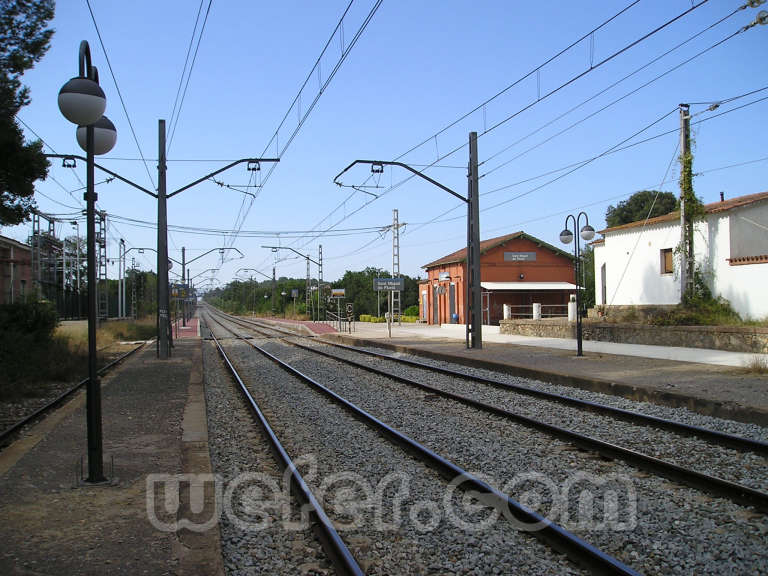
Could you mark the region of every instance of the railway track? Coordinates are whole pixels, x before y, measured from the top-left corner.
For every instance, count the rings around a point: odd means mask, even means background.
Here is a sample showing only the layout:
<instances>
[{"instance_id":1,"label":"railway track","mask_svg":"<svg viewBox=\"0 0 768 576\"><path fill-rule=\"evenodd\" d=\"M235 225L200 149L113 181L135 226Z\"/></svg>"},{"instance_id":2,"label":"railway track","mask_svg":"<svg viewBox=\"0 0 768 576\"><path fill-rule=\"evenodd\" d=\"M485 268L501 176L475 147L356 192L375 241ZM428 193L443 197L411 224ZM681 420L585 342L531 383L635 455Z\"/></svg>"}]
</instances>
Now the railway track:
<instances>
[{"instance_id":1,"label":"railway track","mask_svg":"<svg viewBox=\"0 0 768 576\"><path fill-rule=\"evenodd\" d=\"M34 422L43 417L61 405L87 384L89 379L85 378L60 394L40 407L35 409L31 412L8 427L0 433L0 448L4 447L9 444L24 427ZM147 343L143 342L131 350L108 363L97 371L100 376L106 373L146 345Z\"/></svg>"},{"instance_id":2,"label":"railway track","mask_svg":"<svg viewBox=\"0 0 768 576\"><path fill-rule=\"evenodd\" d=\"M315 421L318 412L327 410L329 414L320 419L325 421L344 422L342 429L359 432L360 421L368 428L362 435L368 437L364 449L356 442L350 444L348 438L336 439L336 446L331 448L339 462L339 453L354 453L357 463L345 462L341 470L357 470L384 465L387 470L409 471L410 482L419 486L417 494L431 493L434 499L429 502L439 501L447 483L462 478L462 490L468 490L479 501L502 512L508 522L500 521L487 530L492 532L488 542L506 542L504 549L495 549L492 558L497 558L526 563L541 563L543 558L547 560L545 567L532 568L532 573L539 571L575 574L577 564L596 574L637 574L637 572L533 511L520 504L496 488L398 431L289 365L249 339L237 339L244 342L291 375L292 385L288 385L284 377L278 382L264 380L262 367L258 368L260 386L276 386L280 396L288 395L288 389L298 386L298 396L307 396L301 385L308 386L314 391ZM395 531L395 541L387 531L365 531L354 534L354 541L365 540L369 542L389 540L388 545L404 549L386 557L404 563L382 567L383 573L407 573L441 569L437 567L445 550L465 548L467 535L446 522L440 522L439 526L430 528L426 535L411 531L405 538L402 530ZM402 450L398 453L392 451L391 446L384 449L390 456L384 463L365 457L368 450L376 451L368 443L381 445L384 437ZM512 529L520 524L536 525L538 529L529 533L547 545L548 550L540 544L516 541L522 537ZM290 412L296 411L297 399L291 398L285 407ZM435 474L429 470L435 470L446 479L435 487ZM219 324L215 330L227 330L237 337L235 330ZM276 401L263 391L262 400L269 404ZM553 554L553 550L565 555L573 564ZM322 408L318 405L317 394L326 399ZM318 451L328 451L328 445L315 446ZM249 363L240 350L240 364ZM275 410L270 409L277 419L286 418ZM509 547L514 533L516 551ZM283 430L290 435L295 431L287 426ZM206 322L210 330L212 322L209 316ZM255 382L249 387L257 389ZM370 557L366 565L371 568ZM339 522L340 518L335 516L334 521Z\"/></svg>"},{"instance_id":3,"label":"railway track","mask_svg":"<svg viewBox=\"0 0 768 576\"><path fill-rule=\"evenodd\" d=\"M378 384L379 391L385 387L388 393L398 398L401 403L410 405L410 400L428 405L453 406L448 410L454 413L461 412L454 406L458 402L466 408L483 412L481 419L493 422L498 418L506 420L513 418L516 425L523 424L529 431L534 430L538 433L545 432L549 436L554 436L557 440L567 442L570 446L563 447L552 439L540 441L540 444L552 447L555 451L554 457L551 453L548 458L556 458L558 453L572 455L575 446L579 449L584 449L600 454L599 459L624 459L635 469L629 472L636 483L647 484L659 484L658 474L695 487L698 494L702 491L724 498L728 498L745 506L754 506L741 512L733 505L728 506L716 499L717 505L728 509L730 514L739 514L754 515L749 519L758 530L765 530L765 516L757 512L748 512L752 509L766 510L766 496L764 492L729 480L725 480L652 457L587 437L564 430L554 429L551 425L539 422L534 423L519 415L510 416L509 410L500 409L493 405L484 406L475 401L441 389L445 387L443 381L446 377L455 380L462 379L464 388L472 377L465 375L457 376L449 371L440 370L440 375L437 379L434 372L428 373L429 366L416 366L412 363L407 366L409 371L423 371L415 378L407 378L400 374L389 373L384 376L380 367L375 368L360 360L361 352L351 347L335 346L334 350L346 355L354 354L357 358L354 369L347 363L345 368L322 368L322 371L333 370L344 375L345 383L337 385L335 381L329 387L342 394L352 391L363 406L383 419L399 421L418 430L412 423L429 417L415 408L410 416L397 415L397 408L388 408L366 400L366 395L371 389L367 386L355 392L351 380L363 381L361 377L356 377L357 372L363 370L369 373L378 372L377 376L388 378L388 384ZM738 436L729 437L719 432L711 435L696 434L687 441L695 441L705 445L704 450L712 451L711 447L707 449L706 444L718 446L726 445L728 451L739 452L733 447L738 446L740 451L745 452L748 459L763 461L761 466L765 466L761 443L750 441L742 442ZM270 327L249 325L251 329L260 331L260 336L265 338L265 347L270 347L273 353L278 353L275 349L280 348L279 356L299 357L297 352L288 352L286 347L280 339L289 335L284 331ZM327 352L332 347L322 344L323 350L317 350L320 344L314 341L311 346L292 341L294 351L298 345L305 356L307 352L322 352L328 363L349 362L349 358L329 358L338 355ZM316 355L312 360L304 359L297 362L306 372L321 371L321 363ZM394 364L394 358L374 359L367 350L364 356L372 358L366 362ZM695 503L703 497L689 490L684 499ZM647 425L663 428L664 434L675 425L654 426L658 419L653 416ZM656 493L657 497L664 498L664 491L657 486L649 491ZM690 427L682 432L675 431L674 435L692 436ZM676 485L666 485L668 490L686 492ZM645 472L639 478L635 477L638 467ZM632 416L632 426L638 426L639 420ZM483 385L487 388L489 384L484 381L472 385L476 386ZM502 387L499 381L493 388L498 392ZM707 498L704 502L705 509L713 501ZM404 393L403 384L413 390ZM673 525L681 524L680 519L671 521ZM238 325L247 325L251 324L238 320ZM486 449L491 453L494 447L490 444ZM454 443L461 441L457 433ZM623 414L618 420L627 421ZM422 383L428 380L432 387ZM766 476L761 474L759 466L757 476ZM722 465L726 468L730 465L726 462ZM438 380L439 384L429 380ZM712 521L711 514L707 521ZM691 505L685 501L684 506ZM646 472L654 475L649 477ZM589 412L595 412L590 407ZM435 442L435 447L441 443ZM578 452L579 456L585 453Z\"/></svg>"}]
</instances>

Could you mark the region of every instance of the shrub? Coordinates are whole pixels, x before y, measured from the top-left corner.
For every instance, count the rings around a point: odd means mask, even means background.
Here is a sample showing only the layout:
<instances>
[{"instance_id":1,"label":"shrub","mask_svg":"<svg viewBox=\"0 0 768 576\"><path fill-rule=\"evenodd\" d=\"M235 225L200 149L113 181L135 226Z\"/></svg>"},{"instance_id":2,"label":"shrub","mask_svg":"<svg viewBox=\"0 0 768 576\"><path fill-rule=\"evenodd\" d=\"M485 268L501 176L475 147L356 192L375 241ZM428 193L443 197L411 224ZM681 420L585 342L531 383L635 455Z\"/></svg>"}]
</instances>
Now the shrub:
<instances>
[{"instance_id":1,"label":"shrub","mask_svg":"<svg viewBox=\"0 0 768 576\"><path fill-rule=\"evenodd\" d=\"M4 305L0 306L0 373L0 396L11 398L38 394L42 391L31 384L40 380L40 375L55 367L47 355L53 344L53 333L58 321L55 310L49 302L30 301L22 303Z\"/></svg>"},{"instance_id":2,"label":"shrub","mask_svg":"<svg viewBox=\"0 0 768 576\"><path fill-rule=\"evenodd\" d=\"M408 307L404 310L404 316L413 317L418 317L419 315L419 306L417 305L413 305Z\"/></svg>"},{"instance_id":3,"label":"shrub","mask_svg":"<svg viewBox=\"0 0 768 576\"><path fill-rule=\"evenodd\" d=\"M658 326L673 326L718 325L741 324L741 318L732 308L729 301L721 297L714 298L706 295L697 295L691 298L686 299L684 303L667 312L657 315L650 319L651 323Z\"/></svg>"}]
</instances>

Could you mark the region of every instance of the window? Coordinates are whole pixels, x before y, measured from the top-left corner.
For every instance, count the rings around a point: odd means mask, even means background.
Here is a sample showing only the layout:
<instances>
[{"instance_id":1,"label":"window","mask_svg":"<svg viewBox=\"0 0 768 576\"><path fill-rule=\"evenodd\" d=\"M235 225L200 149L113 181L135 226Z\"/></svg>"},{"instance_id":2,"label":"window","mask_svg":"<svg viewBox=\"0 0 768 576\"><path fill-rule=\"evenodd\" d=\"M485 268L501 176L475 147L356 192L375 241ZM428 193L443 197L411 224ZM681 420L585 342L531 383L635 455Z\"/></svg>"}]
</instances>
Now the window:
<instances>
[{"instance_id":1,"label":"window","mask_svg":"<svg viewBox=\"0 0 768 576\"><path fill-rule=\"evenodd\" d=\"M673 267L673 248L660 249L660 274L672 274L674 270Z\"/></svg>"}]
</instances>

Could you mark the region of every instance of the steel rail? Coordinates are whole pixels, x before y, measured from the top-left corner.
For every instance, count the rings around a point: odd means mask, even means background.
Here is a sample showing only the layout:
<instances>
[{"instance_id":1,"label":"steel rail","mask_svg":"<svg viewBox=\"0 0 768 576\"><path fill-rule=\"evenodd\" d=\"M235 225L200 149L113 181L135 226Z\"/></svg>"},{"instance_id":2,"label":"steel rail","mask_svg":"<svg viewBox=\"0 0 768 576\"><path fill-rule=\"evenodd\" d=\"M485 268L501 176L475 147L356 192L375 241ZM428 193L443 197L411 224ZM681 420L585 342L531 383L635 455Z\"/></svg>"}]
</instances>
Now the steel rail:
<instances>
[{"instance_id":1,"label":"steel rail","mask_svg":"<svg viewBox=\"0 0 768 576\"><path fill-rule=\"evenodd\" d=\"M598 574L639 575L636 571L527 507L471 474L360 408L252 342L244 339L246 343L287 372L329 397L367 425L416 456L423 462L434 468L449 480L463 479L462 486L468 486L480 493L482 499L505 515L510 514L525 524L539 527L530 534L543 541L555 550L564 554L572 561ZM233 330L225 328L237 336Z\"/></svg>"},{"instance_id":2,"label":"steel rail","mask_svg":"<svg viewBox=\"0 0 768 576\"><path fill-rule=\"evenodd\" d=\"M727 498L741 505L752 506L764 512L768 512L768 494L741 484L706 474L633 450L538 420L489 404L458 394L450 392L346 358L340 357L304 344L283 340L288 343L300 348L405 384L461 403L479 410L499 416L545 433L585 449L593 451L605 456L623 461L635 467L709 493L718 496Z\"/></svg>"},{"instance_id":3,"label":"steel rail","mask_svg":"<svg viewBox=\"0 0 768 576\"><path fill-rule=\"evenodd\" d=\"M323 339L322 342L328 345L395 362L410 366L424 369L462 379L489 385L498 388L592 411L605 414L625 421L658 427L689 436L697 436L720 445L744 451L749 451L768 456L768 443L753 439L717 431L607 405L531 388L473 375L443 367L435 366L414 360L405 359Z\"/></svg>"},{"instance_id":4,"label":"steel rail","mask_svg":"<svg viewBox=\"0 0 768 576\"><path fill-rule=\"evenodd\" d=\"M272 451L283 470L290 470L292 484L298 495L310 508L312 517L314 515L313 529L325 552L339 574L348 575L363 576L364 573L348 548L336 531L332 523L311 491L283 446L231 361L223 349L218 339L208 327L211 336L219 352L245 398L269 442ZM211 314L207 314L209 319L217 323L225 330L235 333L215 319Z\"/></svg>"},{"instance_id":5,"label":"steel rail","mask_svg":"<svg viewBox=\"0 0 768 576\"><path fill-rule=\"evenodd\" d=\"M695 436L719 445L743 451L749 451L768 456L768 443L757 440L679 422L595 402L513 384L485 377L472 375L448 368L436 366L414 360L399 358L365 349L323 339L322 342L330 346L450 376L484 384L521 394L608 415L622 421L653 426L688 436ZM249 324L254 323L248 320L236 319ZM279 332L288 333L287 331L269 327ZM299 334L291 334L300 338Z\"/></svg>"},{"instance_id":6,"label":"steel rail","mask_svg":"<svg viewBox=\"0 0 768 576\"><path fill-rule=\"evenodd\" d=\"M86 378L31 414L9 427L0 434L0 446L5 446L8 439L22 428L45 413L56 407L88 383L89 378ZM101 375L136 352L148 343L145 342L99 369L97 373Z\"/></svg>"}]
</instances>

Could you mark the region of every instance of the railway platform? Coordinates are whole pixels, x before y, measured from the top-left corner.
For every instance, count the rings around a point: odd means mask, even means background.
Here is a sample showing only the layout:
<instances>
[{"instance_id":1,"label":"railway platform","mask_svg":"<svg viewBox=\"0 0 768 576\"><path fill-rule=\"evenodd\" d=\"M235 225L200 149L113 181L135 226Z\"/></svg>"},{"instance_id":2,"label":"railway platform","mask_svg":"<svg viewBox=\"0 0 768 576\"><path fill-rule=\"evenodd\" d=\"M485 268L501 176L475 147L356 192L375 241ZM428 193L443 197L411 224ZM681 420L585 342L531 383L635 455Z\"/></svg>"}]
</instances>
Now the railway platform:
<instances>
[{"instance_id":1,"label":"railway platform","mask_svg":"<svg viewBox=\"0 0 768 576\"><path fill-rule=\"evenodd\" d=\"M584 356L576 357L576 340L506 336L489 331L484 333L483 349L466 349L463 326L436 327L414 324L393 325L391 338L386 325L357 322L353 332L323 336L339 339L355 345L378 345L398 351L502 371L516 375L657 404L685 408L704 414L768 426L768 374L747 371L746 365L755 355L700 349L629 345L584 341ZM768 355L760 355L766 362Z\"/></svg>"},{"instance_id":2,"label":"railway platform","mask_svg":"<svg viewBox=\"0 0 768 576\"><path fill-rule=\"evenodd\" d=\"M223 574L218 525L205 532L168 529L168 521L158 530L154 505L154 493L147 478L166 478L181 474L209 474L211 470L207 440L207 426L202 375L201 340L182 337L175 342L171 359L159 360L153 345L149 345L102 378L102 407L104 470L109 482L99 485L83 483L82 476L87 475L85 391L79 392L70 402L21 434L17 440L0 453L0 539L3 543L0 553L0 574ZM173 499L165 501L166 510L174 519ZM189 500L181 488L180 514Z\"/></svg>"}]
</instances>

